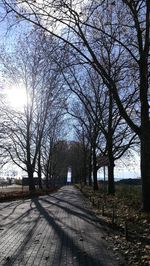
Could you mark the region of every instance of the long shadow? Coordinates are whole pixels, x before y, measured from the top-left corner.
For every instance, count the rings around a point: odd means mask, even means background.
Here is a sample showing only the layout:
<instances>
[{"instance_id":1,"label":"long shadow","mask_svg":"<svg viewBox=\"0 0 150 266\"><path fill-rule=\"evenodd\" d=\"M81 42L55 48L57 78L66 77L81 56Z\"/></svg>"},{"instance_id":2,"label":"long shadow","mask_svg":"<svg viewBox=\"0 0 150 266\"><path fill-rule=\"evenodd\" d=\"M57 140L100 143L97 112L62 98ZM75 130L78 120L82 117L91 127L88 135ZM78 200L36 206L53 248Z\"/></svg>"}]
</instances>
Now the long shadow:
<instances>
[{"instance_id":1,"label":"long shadow","mask_svg":"<svg viewBox=\"0 0 150 266\"><path fill-rule=\"evenodd\" d=\"M90 210L89 210L85 207L81 207L81 206L80 202L78 205L78 203L76 204L71 201L70 203L69 199L64 199L63 200L61 196L65 194L66 191L67 193L67 198L68 198L70 197L71 199L75 196L79 197L78 196L82 199L86 199L85 198L80 191L76 189L72 191L70 191L69 192L68 187L64 187L63 191L59 191L57 192L57 196L52 195L54 194L49 194L48 197L53 198L57 200L68 204L77 208L78 209L79 209L85 213L88 213L86 214L93 216L94 214L95 219L97 218L94 213ZM60 199L59 197L60 194ZM69 197L68 196L69 194Z\"/></svg>"},{"instance_id":2,"label":"long shadow","mask_svg":"<svg viewBox=\"0 0 150 266\"><path fill-rule=\"evenodd\" d=\"M18 206L19 206L23 203L21 202L17 204L16 205L7 216L3 217L2 220L6 220L8 218L14 213Z\"/></svg>"},{"instance_id":3,"label":"long shadow","mask_svg":"<svg viewBox=\"0 0 150 266\"><path fill-rule=\"evenodd\" d=\"M48 212L41 204L38 199L39 198L35 198L31 200L30 204L30 208L28 209L23 213L22 214L11 221L11 225L8 229L9 229L16 226L16 224L29 222L30 224L30 221L21 221L25 218L29 216L32 211L36 210L38 213L36 217L37 218L30 220L35 223L26 235L22 243L17 249L17 250L14 255L10 259L10 261L8 261L4 262L3 266L13 265L13 263L17 258L20 255L22 255L24 250L34 233L41 216L42 215L48 223L55 231L59 239L60 247L65 247L72 255L72 257L76 257L77 262L81 266L92 266L90 265L97 266L103 266L107 265L103 263L100 258L95 258L89 254L86 253L86 257L84 250L75 243L74 243L73 239L63 228L58 225L56 221L62 221L57 218L53 218ZM42 199L42 202L47 202L48 204L52 204L57 207L62 208L67 214L71 214L75 216L79 217L89 222L89 217L86 215L82 214L63 206L60 206L60 204L41 198L40 197L40 202ZM55 265L59 265L61 259L63 258L62 249L60 248L57 258L55 255L57 261ZM15 206L13 211L12 212L13 214L17 206ZM90 218L92 223L95 222L92 218ZM68 203L65 199L63 203ZM69 229L73 230L73 227ZM21 261L20 264L21 266Z\"/></svg>"},{"instance_id":4,"label":"long shadow","mask_svg":"<svg viewBox=\"0 0 150 266\"><path fill-rule=\"evenodd\" d=\"M79 246L75 244L72 238L55 222L54 218L51 217L47 211L40 203L38 199L33 199L33 201L35 205L39 211L44 217L49 224L51 226L52 226L56 233L59 239L61 245L65 246L69 252L73 254L71 255L76 258L79 264L79 265L86 266L92 266L90 265L99 266L105 265L97 258L95 258L88 254L85 256L84 252ZM63 254L61 254L61 250L60 248L60 253L57 257L56 259L59 260L57 259L61 260L63 258ZM62 239L67 239L67 241L63 241L62 243ZM58 261L58 265L62 261ZM66 212L70 210L66 209ZM54 264L56 265L56 261Z\"/></svg>"},{"instance_id":5,"label":"long shadow","mask_svg":"<svg viewBox=\"0 0 150 266\"><path fill-rule=\"evenodd\" d=\"M95 226L95 222L99 221L98 220L96 217L92 217L90 212L90 216L87 214L83 212L78 212L62 205L51 201L44 198L41 198L40 200L47 203L55 206L62 209L68 213L72 215L76 216L91 224L94 224ZM97 224L97 227L101 227L100 225L98 226Z\"/></svg>"},{"instance_id":6,"label":"long shadow","mask_svg":"<svg viewBox=\"0 0 150 266\"><path fill-rule=\"evenodd\" d=\"M60 199L59 196L49 195L51 194L47 195L47 197L56 199L58 203L59 202L63 202L78 209L82 211L86 214L90 216L92 221L97 223L97 227L102 228L102 226L104 231L108 231L108 224L104 219L100 219L102 218L96 216L94 212L92 210L88 210L87 207L81 207L80 204L76 203L78 204L71 203L73 202L68 200L70 199L63 200L61 196L63 195L64 197L64 193L67 192L67 195L70 195L72 200L74 195L77 196L75 195L79 196L78 195L83 198L83 195L77 190L73 191L73 193L69 191L68 192L67 186L65 190L64 188L64 190L60 192L58 190L57 195L61 194L60 195ZM109 226L109 230L111 227L112 226ZM90 220L89 216L88 219ZM69 198L68 196L66 197ZM54 202L49 202L52 203Z\"/></svg>"},{"instance_id":7,"label":"long shadow","mask_svg":"<svg viewBox=\"0 0 150 266\"><path fill-rule=\"evenodd\" d=\"M79 209L85 213L92 216L94 215L96 220L96 217L92 211L87 209L88 208L81 207L80 204L75 204L67 200L65 200L61 198L51 195L48 195L49 198L53 198L57 200L59 201L57 202L62 202L67 203L67 204L72 206L78 209ZM68 195L68 192L67 193ZM71 195L72 197L72 194Z\"/></svg>"},{"instance_id":8,"label":"long shadow","mask_svg":"<svg viewBox=\"0 0 150 266\"><path fill-rule=\"evenodd\" d=\"M4 205L4 206L0 208L0 211L6 208L10 207L14 205L16 205L16 201L14 202L12 202L6 205L6 203L2 202L0 204L3 205ZM21 200L21 202L22 202L22 201Z\"/></svg>"},{"instance_id":9,"label":"long shadow","mask_svg":"<svg viewBox=\"0 0 150 266\"><path fill-rule=\"evenodd\" d=\"M25 249L26 245L27 245L33 235L35 230L40 218L40 213L36 219L35 219L33 227L29 230L23 241L19 246L17 249L17 253L16 251L15 255L11 256L9 259L9 261L5 260L7 261L3 263L3 266L8 266L13 265L13 264L15 261L22 253ZM21 265L21 261L19 262L20 264L18 265Z\"/></svg>"},{"instance_id":10,"label":"long shadow","mask_svg":"<svg viewBox=\"0 0 150 266\"><path fill-rule=\"evenodd\" d=\"M1 232L1 237L6 234L6 231L8 234L8 231L13 229L16 225L17 224L30 223L30 221L26 221L22 222L22 220L30 215L35 208L36 210L36 207L31 207L31 203L30 205L30 209L26 210L25 212L13 219L9 222L4 224L4 225L1 226L5 228L4 229L6 228L7 229ZM8 228L5 227L8 226Z\"/></svg>"},{"instance_id":11,"label":"long shadow","mask_svg":"<svg viewBox=\"0 0 150 266\"><path fill-rule=\"evenodd\" d=\"M9 236L9 230L12 230L14 226L14 228L16 230L24 230L24 228L20 228L20 224L25 225L23 224L29 223L30 226L31 222L34 223L31 229L29 229L23 240L20 244L16 250L16 251L13 256L7 257L5 257L9 259L5 261L3 261L3 265L6 266L8 266L13 265L14 261L20 256L18 255L23 255L23 252L28 243L31 239L35 231L37 225L40 219L40 215L39 211L37 211L37 208L32 206L33 202L31 200L30 205L30 209L29 209L19 216L14 219L10 222L11 226L7 229L7 232L6 231L1 234L1 237L6 235L6 232ZM37 217L36 217L30 221L26 221L22 222L23 217L24 218L26 218L35 210L39 213L38 214ZM18 205L14 208L13 212L14 212ZM18 265L21 265L21 262L19 261L20 264ZM17 228L15 228L16 227L17 225Z\"/></svg>"}]
</instances>

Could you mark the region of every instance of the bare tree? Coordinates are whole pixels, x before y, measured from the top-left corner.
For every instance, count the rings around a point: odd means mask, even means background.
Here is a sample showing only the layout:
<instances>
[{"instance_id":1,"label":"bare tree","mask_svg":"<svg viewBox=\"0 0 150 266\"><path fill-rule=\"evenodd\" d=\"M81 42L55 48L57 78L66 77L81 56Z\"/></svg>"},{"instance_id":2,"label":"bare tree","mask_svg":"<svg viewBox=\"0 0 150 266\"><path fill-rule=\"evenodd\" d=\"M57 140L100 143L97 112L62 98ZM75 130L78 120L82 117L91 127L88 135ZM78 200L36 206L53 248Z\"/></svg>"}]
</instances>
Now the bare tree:
<instances>
[{"instance_id":1,"label":"bare tree","mask_svg":"<svg viewBox=\"0 0 150 266\"><path fill-rule=\"evenodd\" d=\"M75 139L77 139L78 144L78 148L80 148L80 154L81 152L80 158L78 154L78 156L80 159L79 167L80 169L80 182L84 184L85 186L87 183L87 176L88 178L88 183L91 187L92 183L92 172L94 172L93 177L93 188L94 190L98 189L97 178L97 172L92 170L94 170L93 163L93 154L95 154L93 142L94 144L97 138L93 139L92 132L92 128L93 124L91 122L90 117L83 104L77 99L76 101L69 112L69 113L75 120L74 128L75 132Z\"/></svg>"},{"instance_id":2,"label":"bare tree","mask_svg":"<svg viewBox=\"0 0 150 266\"><path fill-rule=\"evenodd\" d=\"M76 95L78 99L77 104L73 110L72 115L78 119L81 131L83 126L92 148L93 175L95 178L95 182L94 189L98 188L96 184L97 184L97 162L96 158L99 152L103 156L108 156L109 163L108 170L108 194L115 194L114 177L114 162L118 159L123 156L126 151L138 142L136 138L136 134L133 134L129 127L121 117L114 101L107 88L97 74L92 69L87 67L77 66L77 70L71 66L70 74L65 75L65 79L71 91ZM127 109L130 104L131 112L136 102L135 99L129 101L125 94L122 98L126 104ZM81 103L83 107L79 107ZM82 137L84 134L82 133Z\"/></svg>"},{"instance_id":3,"label":"bare tree","mask_svg":"<svg viewBox=\"0 0 150 266\"><path fill-rule=\"evenodd\" d=\"M92 186L92 163L91 148L91 144L89 140L89 134L88 136L89 131L87 131L87 126L84 118L84 123L81 118L81 117L82 116L78 117L78 125L74 125L75 133L75 135L77 139L81 146L81 150L82 158L80 161L81 173L80 178L80 182L84 184L85 185L87 185L87 181L89 186ZM75 111L74 114L76 113Z\"/></svg>"},{"instance_id":4,"label":"bare tree","mask_svg":"<svg viewBox=\"0 0 150 266\"><path fill-rule=\"evenodd\" d=\"M65 167L64 165L63 167L63 163L65 159L64 157L58 159L58 156L56 156L56 147L59 146L58 143L62 143L61 142L63 138L63 135L65 131L64 125L66 121L64 118L62 110L58 109L52 111L50 116L47 122L43 138L41 150L42 162L42 171L45 177L46 183L46 187L48 188L50 184L54 183L56 177L62 177L61 174L62 169L60 169L62 164L62 168L66 168L67 170L67 167L64 162ZM64 100L62 97L62 102L60 103L64 104Z\"/></svg>"},{"instance_id":5,"label":"bare tree","mask_svg":"<svg viewBox=\"0 0 150 266\"><path fill-rule=\"evenodd\" d=\"M51 111L58 108L60 93L62 86L60 80L59 72L56 70L52 60L48 59L48 66L43 53L43 48L45 41L43 38L39 40L39 36L37 36L32 43L29 39L26 45L22 41L20 49L17 47L17 53L13 57L9 57L9 66L5 62L6 57L3 58L4 67L11 80L17 80L26 91L26 104L21 112L14 110L9 110L9 108L3 108L4 119L3 122L3 126L6 131L6 135L5 137L7 140L3 147L13 162L28 173L30 190L35 190L34 180L33 176L38 163L39 173L40 188L41 186L40 164L41 154L41 148L43 137L48 120ZM24 52L22 49L24 46Z\"/></svg>"},{"instance_id":6,"label":"bare tree","mask_svg":"<svg viewBox=\"0 0 150 266\"><path fill-rule=\"evenodd\" d=\"M85 61L90 63L95 70L102 76L104 82L107 86L112 94L118 107L120 114L125 120L132 130L139 136L141 145L141 168L143 203L143 207L145 211L150 211L150 196L149 192L150 182L150 167L149 163L150 157L150 131L149 108L149 61L150 55L149 51L150 47L150 24L149 20L150 14L150 4L149 0L130 1L126 0L114 1L106 0L99 3L92 1L87 3L83 1L76 3L76 1L50 1L49 3L42 1L36 1L32 2L26 1L16 3L4 0L3 2L6 8L6 13L14 12L19 16L39 26L70 45ZM136 109L138 117L140 116L140 124L136 122L136 119L132 119L123 104L121 95L118 89L118 85L112 76L110 76L107 70L101 62L97 53L94 48L90 39L90 31L93 35L93 30L98 32L111 42L115 40L115 45L114 54L121 48L124 59L127 59L122 61L126 66L126 71L124 72L123 79L127 76L132 68L134 75L129 78L134 78L140 102ZM130 89L130 82L127 86L129 97L133 94Z\"/></svg>"}]
</instances>

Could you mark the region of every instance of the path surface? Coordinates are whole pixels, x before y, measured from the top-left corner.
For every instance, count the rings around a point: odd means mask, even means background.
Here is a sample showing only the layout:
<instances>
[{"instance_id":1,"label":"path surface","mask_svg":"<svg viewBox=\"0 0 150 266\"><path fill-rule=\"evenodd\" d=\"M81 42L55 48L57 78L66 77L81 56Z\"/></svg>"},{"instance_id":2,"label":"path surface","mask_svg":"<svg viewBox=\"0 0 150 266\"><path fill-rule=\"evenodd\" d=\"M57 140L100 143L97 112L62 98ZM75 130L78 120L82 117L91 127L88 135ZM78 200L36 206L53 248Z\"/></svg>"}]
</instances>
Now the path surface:
<instances>
[{"instance_id":1,"label":"path surface","mask_svg":"<svg viewBox=\"0 0 150 266\"><path fill-rule=\"evenodd\" d=\"M119 262L115 258L103 236L104 232L103 228L97 221L95 216L86 208L84 199L80 192L71 186L67 186L62 188L57 192L47 196L43 196L37 199L23 200L14 202L0 203L0 266L6 266L10 265L17 266L21 266L25 265L29 266L33 265L40 266L62 266L66 265L81 266L118 266Z\"/></svg>"}]
</instances>

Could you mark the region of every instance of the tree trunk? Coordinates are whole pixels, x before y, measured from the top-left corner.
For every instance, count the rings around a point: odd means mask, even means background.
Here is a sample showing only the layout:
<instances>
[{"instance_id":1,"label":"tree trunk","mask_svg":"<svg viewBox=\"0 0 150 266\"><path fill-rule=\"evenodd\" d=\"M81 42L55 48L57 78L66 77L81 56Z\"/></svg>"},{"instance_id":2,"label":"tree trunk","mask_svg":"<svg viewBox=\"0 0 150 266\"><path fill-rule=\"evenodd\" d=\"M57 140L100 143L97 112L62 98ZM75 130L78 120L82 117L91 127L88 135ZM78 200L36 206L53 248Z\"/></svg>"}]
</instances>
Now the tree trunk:
<instances>
[{"instance_id":1,"label":"tree trunk","mask_svg":"<svg viewBox=\"0 0 150 266\"><path fill-rule=\"evenodd\" d=\"M89 186L92 186L92 152L90 148L89 157L89 165L88 174Z\"/></svg>"},{"instance_id":2,"label":"tree trunk","mask_svg":"<svg viewBox=\"0 0 150 266\"><path fill-rule=\"evenodd\" d=\"M49 167L48 166L49 162L47 162L46 173L46 187L48 190L49 186Z\"/></svg>"},{"instance_id":3,"label":"tree trunk","mask_svg":"<svg viewBox=\"0 0 150 266\"><path fill-rule=\"evenodd\" d=\"M92 165L90 160L89 171L89 178L88 176L89 182L89 186L92 186Z\"/></svg>"},{"instance_id":4,"label":"tree trunk","mask_svg":"<svg viewBox=\"0 0 150 266\"><path fill-rule=\"evenodd\" d=\"M28 166L27 170L28 174L29 182L29 190L30 192L35 191L35 186L33 176L33 171L32 166Z\"/></svg>"},{"instance_id":5,"label":"tree trunk","mask_svg":"<svg viewBox=\"0 0 150 266\"><path fill-rule=\"evenodd\" d=\"M115 194L115 190L114 177L114 161L112 158L110 161L109 159L108 174L108 194L113 195Z\"/></svg>"},{"instance_id":6,"label":"tree trunk","mask_svg":"<svg viewBox=\"0 0 150 266\"><path fill-rule=\"evenodd\" d=\"M113 195L115 194L115 190L114 177L114 164L113 147L113 139L112 124L113 114L112 116L113 106L113 98L111 93L109 93L109 112L108 129L107 142L108 156L109 160L108 173L108 194Z\"/></svg>"},{"instance_id":7,"label":"tree trunk","mask_svg":"<svg viewBox=\"0 0 150 266\"><path fill-rule=\"evenodd\" d=\"M38 178L39 188L42 189L42 177L41 170L42 172L41 163L41 155L39 150L38 163Z\"/></svg>"},{"instance_id":8,"label":"tree trunk","mask_svg":"<svg viewBox=\"0 0 150 266\"><path fill-rule=\"evenodd\" d=\"M87 185L86 174L86 170L84 169L83 178L83 182L85 187Z\"/></svg>"},{"instance_id":9,"label":"tree trunk","mask_svg":"<svg viewBox=\"0 0 150 266\"><path fill-rule=\"evenodd\" d=\"M146 211L150 211L150 130L149 109L148 94L149 90L148 75L149 74L148 69L148 60L147 53L145 53L141 56L140 65L140 91L141 111L141 132L140 136L141 144L141 172L142 184L143 210ZM149 6L149 11L150 9L150 4Z\"/></svg>"},{"instance_id":10,"label":"tree trunk","mask_svg":"<svg viewBox=\"0 0 150 266\"><path fill-rule=\"evenodd\" d=\"M113 148L113 141L112 137L111 130L110 130L108 138L108 156L109 160L108 171L108 194L113 195L115 194L115 189L114 174L114 168L115 164L114 163Z\"/></svg>"},{"instance_id":11,"label":"tree trunk","mask_svg":"<svg viewBox=\"0 0 150 266\"><path fill-rule=\"evenodd\" d=\"M51 153L49 153L49 156L47 161L46 174L46 188L49 188L49 182L52 176L52 160Z\"/></svg>"},{"instance_id":12,"label":"tree trunk","mask_svg":"<svg viewBox=\"0 0 150 266\"><path fill-rule=\"evenodd\" d=\"M98 190L97 175L97 164L96 153L96 149L94 145L93 150L93 188L94 190Z\"/></svg>"},{"instance_id":13,"label":"tree trunk","mask_svg":"<svg viewBox=\"0 0 150 266\"><path fill-rule=\"evenodd\" d=\"M83 181L84 185L87 185L87 158L85 150L84 152L83 165Z\"/></svg>"},{"instance_id":14,"label":"tree trunk","mask_svg":"<svg viewBox=\"0 0 150 266\"><path fill-rule=\"evenodd\" d=\"M49 186L49 176L47 172L46 177L46 187L48 190Z\"/></svg>"},{"instance_id":15,"label":"tree trunk","mask_svg":"<svg viewBox=\"0 0 150 266\"><path fill-rule=\"evenodd\" d=\"M141 136L141 169L142 187L143 207L143 210L149 212L150 212L150 127L148 127L143 130L143 134Z\"/></svg>"}]
</instances>

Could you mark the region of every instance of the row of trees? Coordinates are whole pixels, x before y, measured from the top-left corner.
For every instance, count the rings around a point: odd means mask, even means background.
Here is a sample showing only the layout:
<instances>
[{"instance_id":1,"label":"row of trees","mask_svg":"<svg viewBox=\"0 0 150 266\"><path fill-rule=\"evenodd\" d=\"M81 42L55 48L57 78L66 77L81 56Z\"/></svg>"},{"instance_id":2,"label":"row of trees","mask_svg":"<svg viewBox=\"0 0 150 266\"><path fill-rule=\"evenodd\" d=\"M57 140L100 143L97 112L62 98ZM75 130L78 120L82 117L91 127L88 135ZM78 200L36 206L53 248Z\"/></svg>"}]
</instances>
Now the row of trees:
<instances>
[{"instance_id":1,"label":"row of trees","mask_svg":"<svg viewBox=\"0 0 150 266\"><path fill-rule=\"evenodd\" d=\"M2 136L1 143L1 147L3 163L5 163L11 158L12 161L23 170L27 172L29 179L29 187L31 191L35 190L35 186L33 177L35 172L37 173L39 181L39 187L42 188L42 173L46 178L46 186L48 187L51 179L55 179L53 177L60 174L56 171L56 167L54 158L57 153L57 145L61 151L59 140L64 132L64 114L65 110L64 107L67 101L67 92L65 92L62 81L60 72L55 62L58 46L53 37L45 38L44 34L40 31L35 31L28 38L26 37L19 40L18 45L14 47L13 51L7 52L3 49L1 55L1 67L3 71L4 86L14 87L18 87L18 90L22 90L25 91L25 99L24 106L22 106L18 109L10 105L4 97L1 103L1 124L0 122ZM16 101L19 101L16 95Z\"/></svg>"},{"instance_id":2,"label":"row of trees","mask_svg":"<svg viewBox=\"0 0 150 266\"><path fill-rule=\"evenodd\" d=\"M82 141L84 148L87 152L91 151L91 155L86 156L87 158L91 157L92 168L94 184L94 189L98 189L97 178L97 171L99 167L98 160L99 160L98 155L107 156L109 161L108 170L108 194L114 194L115 192L114 173L115 161L121 158L126 152L137 144L138 144L138 140L136 136L125 122L120 115L117 107L112 96L109 92L99 76L95 71L92 71L91 67L86 67L72 71L72 66L70 72L71 77L65 80L73 80L72 84L68 81L68 85L70 89L79 99L70 109L69 112L72 116L76 118L78 122L78 127L76 124L76 127ZM124 96L124 101L126 105L126 108L130 107L134 108L135 103L135 99L128 100L125 93ZM84 178L84 183L86 183L86 174ZM79 100L81 104L79 106Z\"/></svg>"},{"instance_id":3,"label":"row of trees","mask_svg":"<svg viewBox=\"0 0 150 266\"><path fill-rule=\"evenodd\" d=\"M150 195L149 191L150 187L150 145L149 90L150 74L149 76L150 60L150 4L149 0L121 0L117 1L107 0L101 1L100 3L94 0L86 1L33 1L20 1L18 2L3 0L3 7L5 11L5 15L14 17L15 22L20 23L24 20L29 22L36 27L41 28L47 36L52 36L57 39L61 53L54 59L57 66L65 82L71 91L75 94L82 104L78 107L74 106L73 110L67 110L78 119L80 126L80 133L83 132L82 138L90 142L93 167L94 186L96 190L96 157L98 150L103 154L107 155L109 159L109 182L110 192L114 193L113 177L114 161L124 154L126 150L138 140L140 141L141 167L143 206L144 210L150 210ZM61 62L58 59L61 54Z\"/></svg>"}]
</instances>

